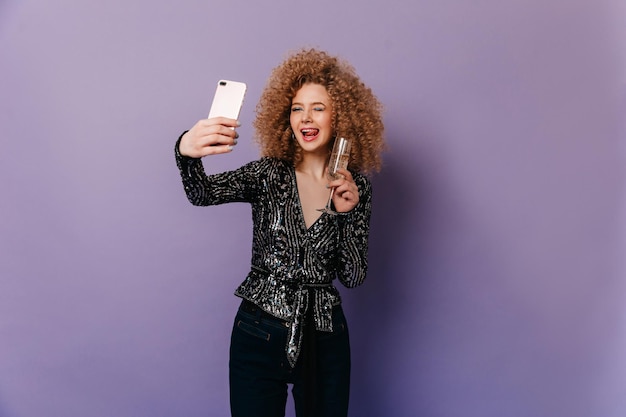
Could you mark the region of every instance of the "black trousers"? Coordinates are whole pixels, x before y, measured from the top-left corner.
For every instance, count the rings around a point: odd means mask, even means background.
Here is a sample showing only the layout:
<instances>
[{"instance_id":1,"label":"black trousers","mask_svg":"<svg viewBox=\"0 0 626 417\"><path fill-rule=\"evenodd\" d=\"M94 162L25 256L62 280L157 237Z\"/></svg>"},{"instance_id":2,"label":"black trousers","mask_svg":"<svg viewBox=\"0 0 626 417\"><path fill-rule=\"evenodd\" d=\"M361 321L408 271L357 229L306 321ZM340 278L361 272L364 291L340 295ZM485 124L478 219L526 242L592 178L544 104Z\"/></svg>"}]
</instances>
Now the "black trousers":
<instances>
[{"instance_id":1,"label":"black trousers","mask_svg":"<svg viewBox=\"0 0 626 417\"><path fill-rule=\"evenodd\" d=\"M301 354L295 367L291 368L287 360L285 351L288 330L285 322L261 311L251 303L244 301L238 311L234 323L231 340L229 369L231 413L233 417L284 417L289 384L293 385L292 391L297 416L347 417L350 386L350 350L347 323L341 307L336 307L333 311L333 333L316 331L315 414L310 414L310 410L305 410L304 391L305 385Z\"/></svg>"}]
</instances>

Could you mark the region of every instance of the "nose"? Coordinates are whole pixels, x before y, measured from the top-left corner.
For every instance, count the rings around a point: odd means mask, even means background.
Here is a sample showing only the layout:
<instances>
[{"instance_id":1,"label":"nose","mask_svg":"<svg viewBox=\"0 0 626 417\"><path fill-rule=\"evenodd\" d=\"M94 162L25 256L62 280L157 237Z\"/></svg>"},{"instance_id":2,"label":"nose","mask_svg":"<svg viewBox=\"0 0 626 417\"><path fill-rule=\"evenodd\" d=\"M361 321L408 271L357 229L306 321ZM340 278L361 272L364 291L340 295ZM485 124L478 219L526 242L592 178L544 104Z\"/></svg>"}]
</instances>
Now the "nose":
<instances>
[{"instance_id":1,"label":"nose","mask_svg":"<svg viewBox=\"0 0 626 417\"><path fill-rule=\"evenodd\" d=\"M311 121L312 120L311 115L311 111L309 110L305 110L303 113L302 117L302 121L305 122Z\"/></svg>"}]
</instances>

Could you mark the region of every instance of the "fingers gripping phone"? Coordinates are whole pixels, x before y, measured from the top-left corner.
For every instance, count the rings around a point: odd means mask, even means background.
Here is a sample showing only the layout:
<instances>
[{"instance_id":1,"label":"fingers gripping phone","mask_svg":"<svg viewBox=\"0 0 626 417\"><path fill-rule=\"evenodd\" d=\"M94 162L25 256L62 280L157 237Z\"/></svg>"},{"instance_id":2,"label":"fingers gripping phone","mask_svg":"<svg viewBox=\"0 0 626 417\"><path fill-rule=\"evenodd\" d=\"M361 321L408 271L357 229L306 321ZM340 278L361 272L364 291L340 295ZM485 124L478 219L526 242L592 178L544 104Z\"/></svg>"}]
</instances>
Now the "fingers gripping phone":
<instances>
[{"instance_id":1,"label":"fingers gripping phone","mask_svg":"<svg viewBox=\"0 0 626 417\"><path fill-rule=\"evenodd\" d=\"M225 117L233 119L238 119L241 108L242 107L247 87L245 83L225 80L218 81L216 90L211 107L208 118L217 117Z\"/></svg>"}]
</instances>

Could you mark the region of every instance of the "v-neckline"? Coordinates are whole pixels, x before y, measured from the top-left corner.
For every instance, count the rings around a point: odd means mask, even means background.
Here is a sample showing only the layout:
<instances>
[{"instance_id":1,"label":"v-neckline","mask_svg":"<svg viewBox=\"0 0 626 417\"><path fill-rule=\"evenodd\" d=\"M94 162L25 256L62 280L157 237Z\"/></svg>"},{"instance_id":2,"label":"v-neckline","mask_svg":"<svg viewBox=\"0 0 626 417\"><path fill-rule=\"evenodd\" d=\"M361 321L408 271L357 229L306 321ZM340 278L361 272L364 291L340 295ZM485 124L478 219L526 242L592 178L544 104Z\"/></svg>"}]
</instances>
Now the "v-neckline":
<instances>
[{"instance_id":1,"label":"v-neckline","mask_svg":"<svg viewBox=\"0 0 626 417\"><path fill-rule=\"evenodd\" d=\"M297 175L295 167L292 165L290 169L292 176L292 181L293 187L295 191L295 197L297 201L297 204L299 212L300 222L301 226L306 233L314 227L327 213L323 212L321 214L310 226L307 226L302 205L302 202L300 196L300 191L298 187Z\"/></svg>"}]
</instances>

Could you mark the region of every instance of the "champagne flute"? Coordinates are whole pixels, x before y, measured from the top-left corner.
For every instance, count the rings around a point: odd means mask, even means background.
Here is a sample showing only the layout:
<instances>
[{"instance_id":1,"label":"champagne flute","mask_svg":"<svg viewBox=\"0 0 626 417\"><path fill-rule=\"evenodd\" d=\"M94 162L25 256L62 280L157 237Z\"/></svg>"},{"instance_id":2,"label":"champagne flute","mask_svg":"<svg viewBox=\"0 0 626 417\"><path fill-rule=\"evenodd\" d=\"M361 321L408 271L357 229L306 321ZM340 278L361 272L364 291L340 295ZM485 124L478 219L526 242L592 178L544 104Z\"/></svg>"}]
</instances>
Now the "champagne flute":
<instances>
[{"instance_id":1,"label":"champagne flute","mask_svg":"<svg viewBox=\"0 0 626 417\"><path fill-rule=\"evenodd\" d=\"M351 141L343 137L338 137L335 141L328 165L327 176L330 181L344 177L340 174L336 172L341 168L347 169L350 153ZM335 190L334 186L330 191L329 199L325 207L317 210L333 215L339 214L331 208L332 198Z\"/></svg>"}]
</instances>

